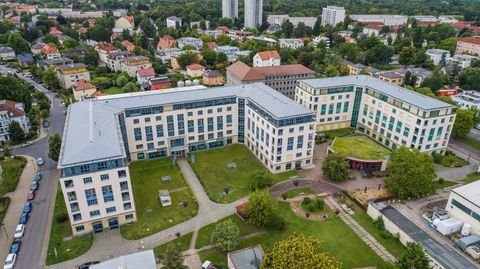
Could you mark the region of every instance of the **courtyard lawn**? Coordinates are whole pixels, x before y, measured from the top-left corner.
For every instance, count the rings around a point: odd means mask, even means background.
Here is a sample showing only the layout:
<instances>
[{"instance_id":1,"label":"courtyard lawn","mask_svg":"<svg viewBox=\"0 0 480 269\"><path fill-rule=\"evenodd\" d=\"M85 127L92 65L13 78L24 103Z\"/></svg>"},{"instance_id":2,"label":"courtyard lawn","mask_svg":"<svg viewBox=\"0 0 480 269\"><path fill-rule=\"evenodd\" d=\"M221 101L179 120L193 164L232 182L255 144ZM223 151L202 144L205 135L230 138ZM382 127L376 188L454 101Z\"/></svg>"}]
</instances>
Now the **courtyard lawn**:
<instances>
[{"instance_id":1,"label":"courtyard lawn","mask_svg":"<svg viewBox=\"0 0 480 269\"><path fill-rule=\"evenodd\" d=\"M1 161L0 162L3 172L3 178L0 182L0 196L2 196L9 192L11 192L15 190L21 175L26 164L26 159L23 157L15 157L14 159L10 159Z\"/></svg>"},{"instance_id":2,"label":"courtyard lawn","mask_svg":"<svg viewBox=\"0 0 480 269\"><path fill-rule=\"evenodd\" d=\"M467 183L471 183L480 179L480 174L475 172L473 173L471 173L466 176L463 180L463 182Z\"/></svg>"},{"instance_id":3,"label":"courtyard lawn","mask_svg":"<svg viewBox=\"0 0 480 269\"><path fill-rule=\"evenodd\" d=\"M444 156L439 154L437 155L433 155L434 162L441 165L445 167L455 168L456 167L462 167L469 164L469 162L455 155L454 153L447 151Z\"/></svg>"},{"instance_id":4,"label":"courtyard lawn","mask_svg":"<svg viewBox=\"0 0 480 269\"><path fill-rule=\"evenodd\" d=\"M124 92L121 88L117 87L113 87L109 88L102 90L102 92L108 95L112 95L124 93Z\"/></svg>"},{"instance_id":5,"label":"courtyard lawn","mask_svg":"<svg viewBox=\"0 0 480 269\"><path fill-rule=\"evenodd\" d=\"M315 194L315 192L313 189L306 187L302 187L304 188L300 188L292 189L282 194L282 198L284 194L286 197L287 198L293 198L303 193L303 194L307 195L311 194Z\"/></svg>"},{"instance_id":6,"label":"courtyard lawn","mask_svg":"<svg viewBox=\"0 0 480 269\"><path fill-rule=\"evenodd\" d=\"M133 193L137 217L137 222L132 224L122 225L121 232L124 238L134 240L148 236L187 220L193 217L197 214L198 208L195 198L186 184L180 171L176 166L173 166L170 158L161 158L163 159L139 161L134 162L129 166ZM172 200L172 205L166 207L162 207L159 197L159 190L169 190ZM171 176L171 182L165 183L161 181L162 176ZM186 202L186 206L183 205L182 202Z\"/></svg>"},{"instance_id":7,"label":"courtyard lawn","mask_svg":"<svg viewBox=\"0 0 480 269\"><path fill-rule=\"evenodd\" d=\"M83 254L89 250L93 242L93 235L91 234L84 235L83 237L72 237L72 232L69 219L61 188L59 185L57 192L51 230L50 234L46 264L50 265L75 258ZM67 217L65 221L61 223L57 222L56 217L60 214L65 214ZM57 257L55 254L55 249L57 253ZM65 241L66 238L70 239Z\"/></svg>"},{"instance_id":8,"label":"courtyard lawn","mask_svg":"<svg viewBox=\"0 0 480 269\"><path fill-rule=\"evenodd\" d=\"M346 136L350 134L354 131L354 128L343 128L341 129L325 131L325 138L330 139L332 139L336 137L341 137Z\"/></svg>"},{"instance_id":9,"label":"courtyard lawn","mask_svg":"<svg viewBox=\"0 0 480 269\"><path fill-rule=\"evenodd\" d=\"M435 187L437 190L452 186L458 184L458 182L451 181L445 180L442 181L438 180L436 181L434 181Z\"/></svg>"},{"instance_id":10,"label":"courtyard lawn","mask_svg":"<svg viewBox=\"0 0 480 269\"><path fill-rule=\"evenodd\" d=\"M336 153L349 157L357 158L367 160L380 160L390 155L390 151L384 147L365 136L359 135L343 137L337 137L332 145L333 148Z\"/></svg>"},{"instance_id":11,"label":"courtyard lawn","mask_svg":"<svg viewBox=\"0 0 480 269\"><path fill-rule=\"evenodd\" d=\"M329 213L330 218L326 221L322 222L311 221L299 217L292 212L289 205L284 202L279 202L279 213L286 222L286 227L284 231L268 230L266 234L261 235L243 240L241 240L238 249L260 244L266 253L272 248L274 243L285 238L294 233L302 233L307 236L312 236L320 239L324 242L323 251L327 252L338 259L343 264L343 268L356 268L367 267L386 268L387 264L371 249L340 219L334 216L333 212L326 208ZM200 252L201 261L210 260L215 264L226 268L226 254L216 249L213 249Z\"/></svg>"},{"instance_id":12,"label":"courtyard lawn","mask_svg":"<svg viewBox=\"0 0 480 269\"><path fill-rule=\"evenodd\" d=\"M154 248L154 252L156 257L160 256L165 255L166 250L168 244L172 243L177 245L180 251L185 251L189 249L190 244L192 237L192 233L188 233L188 234L183 235L178 238L167 243L156 247Z\"/></svg>"},{"instance_id":13,"label":"courtyard lawn","mask_svg":"<svg viewBox=\"0 0 480 269\"><path fill-rule=\"evenodd\" d=\"M190 164L201 182L210 199L215 202L222 203L228 203L239 199L246 196L250 193L251 175L257 171L266 169L248 149L245 145L237 144L217 149L195 152L195 162ZM281 181L287 180L291 177L299 174L293 170L288 172L272 175L274 184ZM235 163L237 167L231 170L226 166L230 163ZM229 190L228 194L224 195L225 187Z\"/></svg>"},{"instance_id":14,"label":"courtyard lawn","mask_svg":"<svg viewBox=\"0 0 480 269\"><path fill-rule=\"evenodd\" d=\"M3 223L3 220L5 216L8 209L9 204L10 202L10 198L8 197L0 197L0 223Z\"/></svg>"}]
</instances>

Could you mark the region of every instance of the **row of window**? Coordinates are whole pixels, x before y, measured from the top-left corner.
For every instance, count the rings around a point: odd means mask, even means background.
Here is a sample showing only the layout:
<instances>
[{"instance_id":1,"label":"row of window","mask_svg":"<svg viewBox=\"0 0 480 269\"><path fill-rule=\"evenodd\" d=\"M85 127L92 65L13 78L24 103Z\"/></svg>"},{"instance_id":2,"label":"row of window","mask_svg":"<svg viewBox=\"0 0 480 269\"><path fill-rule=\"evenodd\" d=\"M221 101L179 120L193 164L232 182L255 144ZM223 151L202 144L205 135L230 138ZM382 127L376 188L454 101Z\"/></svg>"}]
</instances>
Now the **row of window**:
<instances>
[{"instance_id":1,"label":"row of window","mask_svg":"<svg viewBox=\"0 0 480 269\"><path fill-rule=\"evenodd\" d=\"M117 212L117 208L114 206L110 207L105 208L105 214L112 214ZM100 210L93 210L89 212L89 217L92 218L100 216L101 214ZM74 222L77 222L82 220L82 214L80 213L75 213L72 215ZM123 208L124 210L128 210L132 208L131 202L127 202L123 204ZM82 227L75 230L78 231L76 232L83 231L83 225L81 225L76 227ZM132 216L129 218L126 217L127 220L133 218L133 216L134 215L128 214Z\"/></svg>"},{"instance_id":2,"label":"row of window","mask_svg":"<svg viewBox=\"0 0 480 269\"><path fill-rule=\"evenodd\" d=\"M149 117L145 117L144 120L145 123L150 123L152 119ZM162 117L160 114L159 116L155 116L155 121L162 121ZM140 119L133 119L133 123L135 124L139 124L140 123ZM190 111L186 113L188 117L192 117L194 113L191 111ZM221 107L220 107L215 110L219 113L223 112L223 108ZM199 115L203 115L203 110L198 110L196 114ZM214 110L212 109L208 109L207 112L207 114L212 114ZM226 107L226 111L232 111L232 107L231 106L227 106L229 107ZM179 116L183 117L183 114L179 114L176 116L181 117Z\"/></svg>"},{"instance_id":3,"label":"row of window","mask_svg":"<svg viewBox=\"0 0 480 269\"><path fill-rule=\"evenodd\" d=\"M72 179L68 180L64 180L64 184L65 188L72 188L74 187L74 183ZM126 170L118 170L117 172L118 178L125 178L127 175ZM83 184L92 184L93 182L93 178L90 176L83 178ZM102 181L106 181L109 180L109 174L101 174L99 178L101 182ZM124 182L120 182L120 184L128 183L126 181Z\"/></svg>"}]
</instances>

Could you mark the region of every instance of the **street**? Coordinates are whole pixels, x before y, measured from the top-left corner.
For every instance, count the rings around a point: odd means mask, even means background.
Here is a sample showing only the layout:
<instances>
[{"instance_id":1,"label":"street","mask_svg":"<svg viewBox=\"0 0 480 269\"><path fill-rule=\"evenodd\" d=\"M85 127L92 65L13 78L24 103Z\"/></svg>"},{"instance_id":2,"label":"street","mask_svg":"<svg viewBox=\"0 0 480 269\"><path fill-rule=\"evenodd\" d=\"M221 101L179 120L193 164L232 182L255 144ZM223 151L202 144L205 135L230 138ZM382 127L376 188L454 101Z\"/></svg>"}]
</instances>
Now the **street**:
<instances>
[{"instance_id":1,"label":"street","mask_svg":"<svg viewBox=\"0 0 480 269\"><path fill-rule=\"evenodd\" d=\"M34 208L30 214L30 218L26 226L26 230L25 235L22 240L22 246L17 259L16 268L40 268L45 266L45 259L48 246L48 239L50 232L51 215L54 207L56 185L57 183L57 163L48 158L48 136L34 142L32 146L15 148L12 152L16 155L29 155L35 158L42 157L45 162L44 166L39 166L39 171L43 174L43 178L40 182L40 186L32 203ZM48 135L59 133L62 137L65 120L64 109L59 98L55 98L55 93L50 92L40 84L19 74L18 76L28 82L37 89L46 94L52 102L50 112L50 127L48 130ZM15 70L0 65L0 72L6 75L8 71L15 72ZM12 236L14 231L7 231Z\"/></svg>"}]
</instances>

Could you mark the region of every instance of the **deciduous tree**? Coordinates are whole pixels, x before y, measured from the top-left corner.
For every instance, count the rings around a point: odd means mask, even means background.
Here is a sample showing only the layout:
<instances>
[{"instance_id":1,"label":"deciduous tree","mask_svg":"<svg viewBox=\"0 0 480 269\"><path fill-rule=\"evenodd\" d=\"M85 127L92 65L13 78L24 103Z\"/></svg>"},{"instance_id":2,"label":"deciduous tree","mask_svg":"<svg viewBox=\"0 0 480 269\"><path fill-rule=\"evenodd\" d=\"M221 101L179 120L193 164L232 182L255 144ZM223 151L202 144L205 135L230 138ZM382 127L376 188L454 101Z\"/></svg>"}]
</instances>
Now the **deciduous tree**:
<instances>
[{"instance_id":1,"label":"deciduous tree","mask_svg":"<svg viewBox=\"0 0 480 269\"><path fill-rule=\"evenodd\" d=\"M56 161L58 161L60 152L61 144L62 143L60 135L57 133L55 133L55 134L49 137L48 142L49 148L48 157L53 160Z\"/></svg>"},{"instance_id":2,"label":"deciduous tree","mask_svg":"<svg viewBox=\"0 0 480 269\"><path fill-rule=\"evenodd\" d=\"M12 121L9 125L9 137L12 142L16 144L22 142L25 138L25 134L19 123L16 121Z\"/></svg>"},{"instance_id":3,"label":"deciduous tree","mask_svg":"<svg viewBox=\"0 0 480 269\"><path fill-rule=\"evenodd\" d=\"M397 264L400 269L413 269L411 268L420 269L428 269L432 268L430 265L430 260L424 251L422 246L417 243L408 242L406 248L406 250L403 255L398 261Z\"/></svg>"},{"instance_id":4,"label":"deciduous tree","mask_svg":"<svg viewBox=\"0 0 480 269\"><path fill-rule=\"evenodd\" d=\"M470 131L474 126L475 122L474 123L475 117L475 111L470 109L457 109L455 122L453 126L452 135L455 137L466 137Z\"/></svg>"},{"instance_id":5,"label":"deciduous tree","mask_svg":"<svg viewBox=\"0 0 480 269\"><path fill-rule=\"evenodd\" d=\"M181 253L177 245L173 243L168 243L165 255L165 259L163 262L163 269L187 269L188 267L184 265L183 264L183 258Z\"/></svg>"},{"instance_id":6,"label":"deciduous tree","mask_svg":"<svg viewBox=\"0 0 480 269\"><path fill-rule=\"evenodd\" d=\"M250 188L253 190L259 189L263 189L271 186L273 181L270 172L269 172L265 169L263 170L259 170L255 172L252 176L252 182Z\"/></svg>"},{"instance_id":7,"label":"deciduous tree","mask_svg":"<svg viewBox=\"0 0 480 269\"><path fill-rule=\"evenodd\" d=\"M275 213L276 206L270 195L270 192L267 188L262 190L257 190L250 195L249 199L249 203L246 208L247 222L253 224L257 226L262 227L268 224L272 217Z\"/></svg>"},{"instance_id":8,"label":"deciduous tree","mask_svg":"<svg viewBox=\"0 0 480 269\"><path fill-rule=\"evenodd\" d=\"M215 229L212 234L210 242L219 246L220 249L225 252L235 250L238 245L240 232L239 227L234 223L230 219L220 223L215 226Z\"/></svg>"},{"instance_id":9,"label":"deciduous tree","mask_svg":"<svg viewBox=\"0 0 480 269\"><path fill-rule=\"evenodd\" d=\"M345 157L341 155L332 153L333 154L329 154L325 160L322 165L322 171L330 180L337 181L344 181L348 179L348 176L350 172L350 168L348 163Z\"/></svg>"}]
</instances>

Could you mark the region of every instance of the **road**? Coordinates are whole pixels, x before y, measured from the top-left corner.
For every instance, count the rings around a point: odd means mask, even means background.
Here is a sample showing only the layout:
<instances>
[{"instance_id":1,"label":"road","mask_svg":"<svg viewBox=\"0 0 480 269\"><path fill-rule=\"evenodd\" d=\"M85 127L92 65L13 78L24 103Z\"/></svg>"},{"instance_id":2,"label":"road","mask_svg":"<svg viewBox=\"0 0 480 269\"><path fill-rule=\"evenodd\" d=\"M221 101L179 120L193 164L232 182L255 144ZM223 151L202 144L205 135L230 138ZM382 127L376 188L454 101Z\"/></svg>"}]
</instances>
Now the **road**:
<instances>
[{"instance_id":1,"label":"road","mask_svg":"<svg viewBox=\"0 0 480 269\"><path fill-rule=\"evenodd\" d=\"M15 148L12 152L17 155L29 155L35 158L42 157L45 162L45 165L39 167L39 171L43 173L43 178L40 183L40 187L33 202L33 209L30 214L30 218L26 226L26 233L22 240L22 247L17 259L16 268L40 268L45 266L45 257L48 246L48 236L50 233L51 210L53 210L57 180L57 163L48 158L48 136L36 141L32 146ZM50 112L50 126L48 130L48 135L58 133L62 135L65 121L64 108L59 99L55 97L55 93L50 92L40 84L19 74L18 76L28 82L37 89L46 94L48 98L52 101ZM0 65L0 73L5 74L9 71L13 72L16 70ZM8 231L12 235L14 231Z\"/></svg>"}]
</instances>

